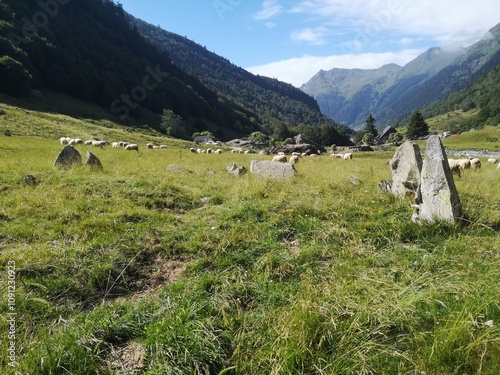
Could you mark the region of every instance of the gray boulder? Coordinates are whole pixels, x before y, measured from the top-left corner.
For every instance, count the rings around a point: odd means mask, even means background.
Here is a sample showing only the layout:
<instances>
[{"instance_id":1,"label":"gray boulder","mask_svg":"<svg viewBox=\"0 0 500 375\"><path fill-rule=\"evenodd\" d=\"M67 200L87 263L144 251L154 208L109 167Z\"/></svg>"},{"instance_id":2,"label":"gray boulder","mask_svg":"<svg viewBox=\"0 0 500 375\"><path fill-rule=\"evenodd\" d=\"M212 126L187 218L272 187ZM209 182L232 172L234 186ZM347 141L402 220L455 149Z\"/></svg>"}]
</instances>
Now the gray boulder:
<instances>
[{"instance_id":1,"label":"gray boulder","mask_svg":"<svg viewBox=\"0 0 500 375\"><path fill-rule=\"evenodd\" d=\"M243 166L238 167L236 164L231 164L230 166L226 168L227 172L234 175L239 176L244 175L247 171L247 169Z\"/></svg>"},{"instance_id":2,"label":"gray boulder","mask_svg":"<svg viewBox=\"0 0 500 375\"><path fill-rule=\"evenodd\" d=\"M454 222L462 215L462 208L444 148L438 135L433 135L428 138L421 174L421 181L417 191L415 201L416 201L415 210L412 220L416 222L423 221L431 222L440 221Z\"/></svg>"},{"instance_id":3,"label":"gray boulder","mask_svg":"<svg viewBox=\"0 0 500 375\"><path fill-rule=\"evenodd\" d=\"M399 147L397 149L389 164L392 174L392 185L391 190L392 194L402 197L415 194L420 183L422 164L423 164L419 146L410 141L406 141Z\"/></svg>"},{"instance_id":4,"label":"gray boulder","mask_svg":"<svg viewBox=\"0 0 500 375\"><path fill-rule=\"evenodd\" d=\"M86 154L86 158L85 165L89 166L91 170L95 171L96 170L103 170L103 167L101 162L94 154L89 151L87 151Z\"/></svg>"},{"instance_id":5,"label":"gray boulder","mask_svg":"<svg viewBox=\"0 0 500 375\"><path fill-rule=\"evenodd\" d=\"M252 160L250 166L250 172L255 175L259 177L277 179L288 179L294 177L296 173L296 169L292 163L285 163L273 161Z\"/></svg>"},{"instance_id":6,"label":"gray boulder","mask_svg":"<svg viewBox=\"0 0 500 375\"><path fill-rule=\"evenodd\" d=\"M80 153L70 145L66 145L63 149L59 154L56 159L54 163L54 168L68 169L75 165L82 165L82 159Z\"/></svg>"}]
</instances>

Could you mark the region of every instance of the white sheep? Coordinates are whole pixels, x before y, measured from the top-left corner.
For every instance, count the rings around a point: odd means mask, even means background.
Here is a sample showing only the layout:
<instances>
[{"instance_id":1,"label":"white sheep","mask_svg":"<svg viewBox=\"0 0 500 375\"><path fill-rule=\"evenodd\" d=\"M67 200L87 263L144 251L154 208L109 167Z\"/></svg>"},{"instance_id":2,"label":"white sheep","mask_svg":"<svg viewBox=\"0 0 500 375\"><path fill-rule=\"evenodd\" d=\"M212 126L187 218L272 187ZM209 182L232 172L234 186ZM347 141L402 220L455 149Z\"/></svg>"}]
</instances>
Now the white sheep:
<instances>
[{"instance_id":1,"label":"white sheep","mask_svg":"<svg viewBox=\"0 0 500 375\"><path fill-rule=\"evenodd\" d=\"M149 143L145 146L149 149L153 149L154 147L155 146L151 143Z\"/></svg>"},{"instance_id":2,"label":"white sheep","mask_svg":"<svg viewBox=\"0 0 500 375\"><path fill-rule=\"evenodd\" d=\"M352 160L353 155L351 154L353 153L347 153L343 155L343 159L346 160Z\"/></svg>"},{"instance_id":3,"label":"white sheep","mask_svg":"<svg viewBox=\"0 0 500 375\"><path fill-rule=\"evenodd\" d=\"M136 144L128 144L125 146L125 150L132 150L139 151L139 146Z\"/></svg>"},{"instance_id":4,"label":"white sheep","mask_svg":"<svg viewBox=\"0 0 500 375\"><path fill-rule=\"evenodd\" d=\"M459 161L459 160L452 159L448 159L448 163L451 171L453 174L458 174L456 175L461 176L461 167Z\"/></svg>"},{"instance_id":5,"label":"white sheep","mask_svg":"<svg viewBox=\"0 0 500 375\"><path fill-rule=\"evenodd\" d=\"M461 170L470 169L471 165L471 163L469 159L458 159L458 162Z\"/></svg>"},{"instance_id":6,"label":"white sheep","mask_svg":"<svg viewBox=\"0 0 500 375\"><path fill-rule=\"evenodd\" d=\"M91 144L95 141L91 140L88 140L84 142L84 145L93 145Z\"/></svg>"},{"instance_id":7,"label":"white sheep","mask_svg":"<svg viewBox=\"0 0 500 375\"><path fill-rule=\"evenodd\" d=\"M195 148L190 148L190 152L195 153L197 153L197 149Z\"/></svg>"},{"instance_id":8,"label":"white sheep","mask_svg":"<svg viewBox=\"0 0 500 375\"><path fill-rule=\"evenodd\" d=\"M92 146L96 147L100 147L101 148L107 145L110 142L108 142L104 140L94 140L96 141L92 141Z\"/></svg>"},{"instance_id":9,"label":"white sheep","mask_svg":"<svg viewBox=\"0 0 500 375\"><path fill-rule=\"evenodd\" d=\"M476 158L470 158L470 167L473 169L480 169L481 167L481 163L480 159Z\"/></svg>"},{"instance_id":10,"label":"white sheep","mask_svg":"<svg viewBox=\"0 0 500 375\"><path fill-rule=\"evenodd\" d=\"M494 158L488 158L487 162L489 163L496 164L498 161L498 159Z\"/></svg>"},{"instance_id":11,"label":"white sheep","mask_svg":"<svg viewBox=\"0 0 500 375\"><path fill-rule=\"evenodd\" d=\"M112 142L112 148L120 148L121 146L120 147L120 142Z\"/></svg>"},{"instance_id":12,"label":"white sheep","mask_svg":"<svg viewBox=\"0 0 500 375\"><path fill-rule=\"evenodd\" d=\"M287 162L287 158L286 155L277 155L273 157L272 161L282 162L285 163Z\"/></svg>"},{"instance_id":13,"label":"white sheep","mask_svg":"<svg viewBox=\"0 0 500 375\"><path fill-rule=\"evenodd\" d=\"M223 152L223 150L221 149L217 149L213 152L216 154L222 154Z\"/></svg>"},{"instance_id":14,"label":"white sheep","mask_svg":"<svg viewBox=\"0 0 500 375\"><path fill-rule=\"evenodd\" d=\"M293 164L297 164L299 161L299 156L295 155L292 155L289 160L289 162Z\"/></svg>"},{"instance_id":15,"label":"white sheep","mask_svg":"<svg viewBox=\"0 0 500 375\"><path fill-rule=\"evenodd\" d=\"M331 157L334 158L341 158L342 160L343 156L342 154L331 154Z\"/></svg>"},{"instance_id":16,"label":"white sheep","mask_svg":"<svg viewBox=\"0 0 500 375\"><path fill-rule=\"evenodd\" d=\"M66 137L63 137L59 138L59 141L61 145L65 145L69 144L69 143L71 139L72 138Z\"/></svg>"},{"instance_id":17,"label":"white sheep","mask_svg":"<svg viewBox=\"0 0 500 375\"><path fill-rule=\"evenodd\" d=\"M167 145L160 145L159 148L162 149L166 149L167 147Z\"/></svg>"}]
</instances>

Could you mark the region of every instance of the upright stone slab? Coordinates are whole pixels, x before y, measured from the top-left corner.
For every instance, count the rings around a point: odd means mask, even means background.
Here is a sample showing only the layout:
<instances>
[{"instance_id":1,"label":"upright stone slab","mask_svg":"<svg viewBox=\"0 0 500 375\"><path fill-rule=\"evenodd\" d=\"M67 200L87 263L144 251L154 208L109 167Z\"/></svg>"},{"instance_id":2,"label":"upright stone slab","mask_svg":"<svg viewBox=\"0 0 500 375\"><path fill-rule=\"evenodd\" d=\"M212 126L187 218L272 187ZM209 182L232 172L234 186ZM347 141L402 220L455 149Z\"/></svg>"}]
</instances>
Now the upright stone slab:
<instances>
[{"instance_id":1,"label":"upright stone slab","mask_svg":"<svg viewBox=\"0 0 500 375\"><path fill-rule=\"evenodd\" d=\"M445 151L440 139L436 134L428 138L421 174L421 182L417 190L416 199L416 208L412 218L413 221L425 221L429 222L440 221L454 222L462 215L462 208Z\"/></svg>"},{"instance_id":2,"label":"upright stone slab","mask_svg":"<svg viewBox=\"0 0 500 375\"><path fill-rule=\"evenodd\" d=\"M285 163L273 161L252 160L250 166L250 172L255 175L259 177L277 179L289 179L295 176L296 170L292 163Z\"/></svg>"},{"instance_id":3,"label":"upright stone slab","mask_svg":"<svg viewBox=\"0 0 500 375\"><path fill-rule=\"evenodd\" d=\"M89 166L91 170L102 170L103 168L101 161L92 153L89 151L87 151L86 154L86 160L85 165Z\"/></svg>"},{"instance_id":4,"label":"upright stone slab","mask_svg":"<svg viewBox=\"0 0 500 375\"><path fill-rule=\"evenodd\" d=\"M82 165L82 159L80 153L70 145L66 145L63 149L59 154L56 159L54 163L54 167L57 168L67 169L72 167L74 165Z\"/></svg>"},{"instance_id":5,"label":"upright stone slab","mask_svg":"<svg viewBox=\"0 0 500 375\"><path fill-rule=\"evenodd\" d=\"M409 194L415 194L420 183L422 164L423 164L419 146L410 141L406 141L399 147L397 149L389 164L392 174L391 193L397 196L403 197Z\"/></svg>"}]
</instances>

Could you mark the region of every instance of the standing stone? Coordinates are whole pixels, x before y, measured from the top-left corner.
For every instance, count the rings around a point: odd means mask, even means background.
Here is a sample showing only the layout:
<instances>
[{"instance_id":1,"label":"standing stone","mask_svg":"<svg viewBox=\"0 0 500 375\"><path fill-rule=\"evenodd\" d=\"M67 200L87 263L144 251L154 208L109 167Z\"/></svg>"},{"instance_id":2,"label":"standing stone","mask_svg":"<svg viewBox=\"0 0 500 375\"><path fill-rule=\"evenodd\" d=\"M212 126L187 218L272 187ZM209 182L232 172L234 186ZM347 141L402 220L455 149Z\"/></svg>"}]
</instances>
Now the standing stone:
<instances>
[{"instance_id":1,"label":"standing stone","mask_svg":"<svg viewBox=\"0 0 500 375\"><path fill-rule=\"evenodd\" d=\"M423 164L419 146L410 141L406 141L399 147L397 149L389 164L392 174L391 193L397 196L403 197L409 194L415 194L419 185L421 177L422 164Z\"/></svg>"},{"instance_id":2,"label":"standing stone","mask_svg":"<svg viewBox=\"0 0 500 375\"><path fill-rule=\"evenodd\" d=\"M462 215L462 208L445 151L440 139L436 134L428 138L423 165L421 173L421 182L417 190L416 199L416 208L412 218L413 221L425 221L429 222L440 221L454 222Z\"/></svg>"},{"instance_id":3,"label":"standing stone","mask_svg":"<svg viewBox=\"0 0 500 375\"><path fill-rule=\"evenodd\" d=\"M253 160L252 159L250 167L250 172L255 175L260 177L278 179L287 179L291 178L295 176L296 170L292 163L285 163L273 161Z\"/></svg>"},{"instance_id":4,"label":"standing stone","mask_svg":"<svg viewBox=\"0 0 500 375\"><path fill-rule=\"evenodd\" d=\"M70 145L66 145L63 149L59 154L56 159L54 163L54 168L61 168L66 169L70 168L74 165L82 165L82 159L80 153L76 150Z\"/></svg>"},{"instance_id":5,"label":"standing stone","mask_svg":"<svg viewBox=\"0 0 500 375\"><path fill-rule=\"evenodd\" d=\"M103 167L101 162L94 154L89 151L87 151L86 154L86 160L85 165L89 166L92 171L97 170L103 170Z\"/></svg>"}]
</instances>

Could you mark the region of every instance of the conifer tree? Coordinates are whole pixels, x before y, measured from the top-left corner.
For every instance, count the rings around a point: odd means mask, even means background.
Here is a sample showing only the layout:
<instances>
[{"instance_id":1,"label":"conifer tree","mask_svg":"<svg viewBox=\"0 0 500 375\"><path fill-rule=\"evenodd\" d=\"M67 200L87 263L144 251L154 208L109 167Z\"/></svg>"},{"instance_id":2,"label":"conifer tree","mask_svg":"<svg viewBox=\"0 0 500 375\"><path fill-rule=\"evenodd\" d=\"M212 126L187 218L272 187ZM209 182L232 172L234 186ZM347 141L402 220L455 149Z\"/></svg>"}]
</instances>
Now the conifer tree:
<instances>
[{"instance_id":1,"label":"conifer tree","mask_svg":"<svg viewBox=\"0 0 500 375\"><path fill-rule=\"evenodd\" d=\"M378 134L378 133L375 127L375 123L376 121L374 117L373 117L371 113L366 120L366 125L365 134L372 134L374 139Z\"/></svg>"},{"instance_id":2,"label":"conifer tree","mask_svg":"<svg viewBox=\"0 0 500 375\"><path fill-rule=\"evenodd\" d=\"M415 111L412 115L409 123L407 129L407 138L414 139L419 137L428 135L429 131L429 127L421 113L419 111Z\"/></svg>"}]
</instances>

